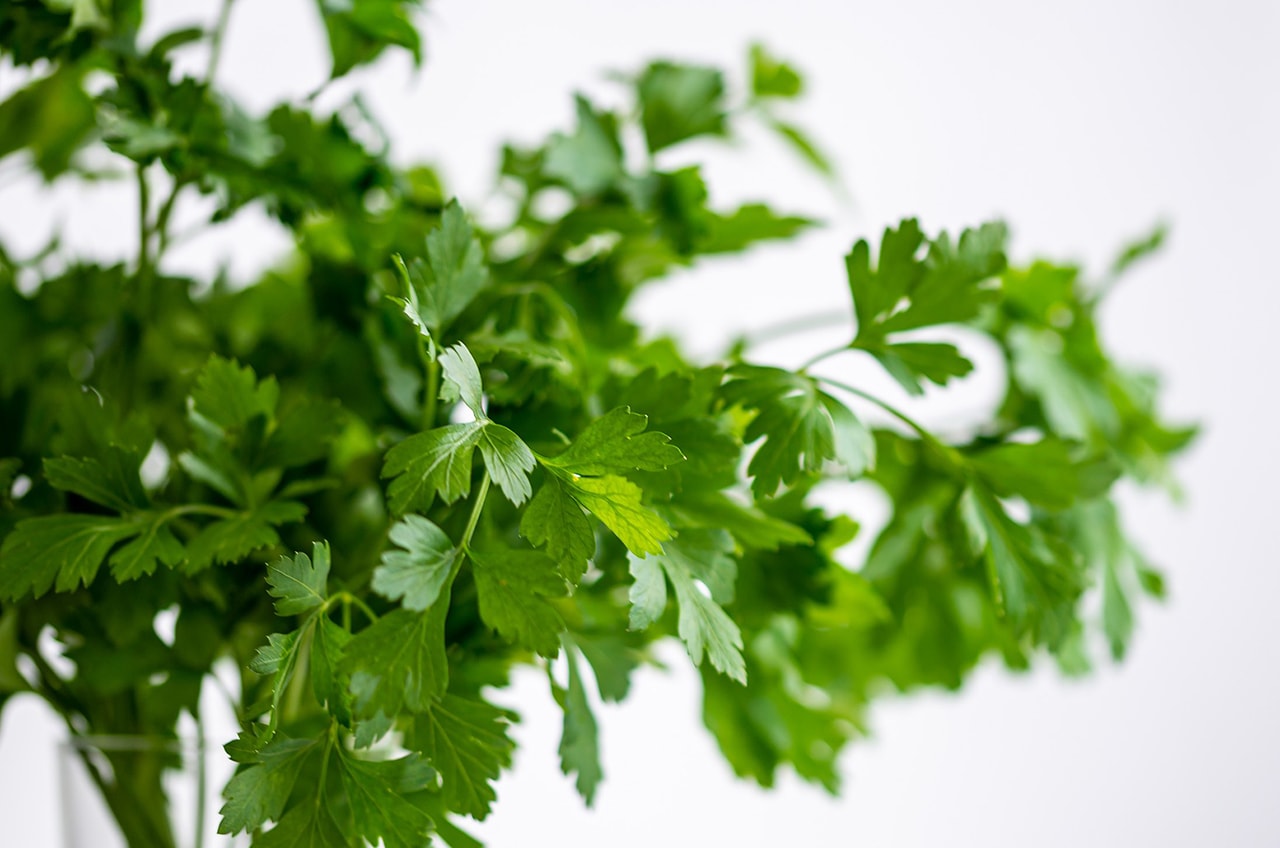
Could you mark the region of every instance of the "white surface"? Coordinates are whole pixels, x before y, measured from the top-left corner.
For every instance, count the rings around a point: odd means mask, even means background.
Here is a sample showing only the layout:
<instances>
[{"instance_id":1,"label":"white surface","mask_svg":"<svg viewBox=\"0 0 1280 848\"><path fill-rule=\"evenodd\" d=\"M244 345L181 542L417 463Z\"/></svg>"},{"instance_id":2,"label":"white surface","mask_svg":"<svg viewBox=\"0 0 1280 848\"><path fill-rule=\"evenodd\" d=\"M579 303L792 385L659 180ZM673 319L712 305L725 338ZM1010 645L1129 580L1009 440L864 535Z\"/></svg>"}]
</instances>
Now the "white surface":
<instances>
[{"instance_id":1,"label":"white surface","mask_svg":"<svg viewBox=\"0 0 1280 848\"><path fill-rule=\"evenodd\" d=\"M543 683L530 674L504 699L524 712L517 770L501 784L496 816L477 830L494 845L610 845L1125 846L1280 845L1280 661L1274 521L1277 462L1274 338L1280 295L1273 254L1280 180L1276 84L1280 77L1280 14L1271 3L1079 2L1068 4L909 2L645 2L437 0L429 15L426 72L416 79L398 59L360 76L404 157L441 162L465 201L484 199L499 137L534 138L569 121L571 88L598 90L601 69L633 67L654 53L740 66L747 42L759 37L808 71L812 94L797 113L843 166L860 214L843 213L818 183L767 141L711 170L723 201L762 196L827 216L833 227L793 248L759 251L745 264L711 266L653 289L637 310L656 325L682 330L704 351L735 329L768 323L781 313L844 304L840 257L852 240L903 214L919 215L929 230L1004 216L1014 225L1016 255L1078 256L1098 268L1120 240L1163 216L1174 223L1171 246L1116 293L1104 321L1108 340L1130 360L1156 364L1168 375L1167 409L1176 416L1207 418L1208 431L1181 469L1191 503L1179 512L1152 498L1126 498L1127 511L1147 552L1171 573L1172 602L1145 612L1130 661L1080 684L1063 682L1048 667L1022 679L985 669L959 696L933 695L883 704L874 715L876 736L846 756L847 793L834 801L787 778L773 794L733 780L699 725L695 680L680 661L671 675L642 674L629 704L602 712L607 779L593 812L584 812L554 763L559 727ZM302 43L320 32L296 26L301 0L239 5L229 32L222 79L257 106L310 90L325 74L318 50ZM53 724L32 704L18 701L0 724L0 813L6 845L54 846ZM20 185L3 189L0 234L19 244L61 216L78 245L132 244L130 197L108 194L87 205L68 192L51 205ZM281 244L271 228L247 219L230 234L195 242L175 262L204 268L234 253L233 270L246 275ZM162 4L165 16L209 15L208 4Z\"/></svg>"}]
</instances>

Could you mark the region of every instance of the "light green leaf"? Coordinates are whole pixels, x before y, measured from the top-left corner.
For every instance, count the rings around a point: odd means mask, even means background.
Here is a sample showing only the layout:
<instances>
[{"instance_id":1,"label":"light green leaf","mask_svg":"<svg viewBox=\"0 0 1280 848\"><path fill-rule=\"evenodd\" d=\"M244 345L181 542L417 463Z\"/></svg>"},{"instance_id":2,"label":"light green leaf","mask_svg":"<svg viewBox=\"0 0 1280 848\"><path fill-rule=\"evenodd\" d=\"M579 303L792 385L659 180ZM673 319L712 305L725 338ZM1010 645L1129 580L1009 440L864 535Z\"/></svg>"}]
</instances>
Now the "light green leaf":
<instances>
[{"instance_id":1,"label":"light green leaf","mask_svg":"<svg viewBox=\"0 0 1280 848\"><path fill-rule=\"evenodd\" d=\"M435 602L442 588L452 575L455 562L460 554L444 531L426 518L410 514L393 526L389 532L390 540L404 550L389 550L382 555L382 564L373 572L372 589L390 600L399 600L406 609L424 611Z\"/></svg>"},{"instance_id":2,"label":"light green leaf","mask_svg":"<svg viewBox=\"0 0 1280 848\"><path fill-rule=\"evenodd\" d=\"M578 128L572 135L555 134L547 146L544 170L548 177L561 180L576 194L584 196L598 194L616 185L624 175L622 148L617 137L616 123L610 115L597 113L585 98L578 96L576 100Z\"/></svg>"},{"instance_id":3,"label":"light green leaf","mask_svg":"<svg viewBox=\"0 0 1280 848\"><path fill-rule=\"evenodd\" d=\"M561 772L567 775L576 773L575 787L589 808L593 804L595 793L603 777L600 759L598 726L590 706L578 666L576 652L568 649L568 686L562 700L564 715L563 730L559 750Z\"/></svg>"},{"instance_id":4,"label":"light green leaf","mask_svg":"<svg viewBox=\"0 0 1280 848\"><path fill-rule=\"evenodd\" d=\"M662 568L656 556L649 556L643 558L633 555L628 558L633 581L629 594L630 607L629 625L632 630L643 630L662 617L667 603L667 593L666 582Z\"/></svg>"},{"instance_id":5,"label":"light green leaf","mask_svg":"<svg viewBox=\"0 0 1280 848\"><path fill-rule=\"evenodd\" d=\"M770 54L762 44L751 45L749 58L751 90L754 97L792 99L802 94L803 82L799 74L793 67Z\"/></svg>"},{"instance_id":6,"label":"light green leaf","mask_svg":"<svg viewBox=\"0 0 1280 848\"><path fill-rule=\"evenodd\" d=\"M488 420L483 407L483 396L481 378L477 364L464 343L460 342L443 351L439 357L444 379L440 392L440 398L451 404L461 399L478 420Z\"/></svg>"},{"instance_id":7,"label":"light green leaf","mask_svg":"<svg viewBox=\"0 0 1280 848\"><path fill-rule=\"evenodd\" d=\"M633 629L645 627L660 616L665 603L665 587L661 586L659 567L674 588L679 607L678 632L695 664L700 665L705 655L717 670L742 683L746 682L746 669L742 654L743 642L739 628L717 602L717 595L723 603L731 600L736 566L726 555L729 544L725 531L684 531L678 538L667 543L662 554L643 560L632 557L631 566L633 577L631 622Z\"/></svg>"},{"instance_id":8,"label":"light green leaf","mask_svg":"<svg viewBox=\"0 0 1280 848\"><path fill-rule=\"evenodd\" d=\"M268 643L258 648L248 667L255 673L266 676L278 673L283 668L288 669L290 655L294 652L299 636L299 631L291 631L287 633L271 633L267 635Z\"/></svg>"},{"instance_id":9,"label":"light green leaf","mask_svg":"<svg viewBox=\"0 0 1280 848\"><path fill-rule=\"evenodd\" d=\"M642 503L642 493L639 487L625 478L607 475L599 477L561 478L573 498L602 522L633 553L640 556L661 551L663 542L672 537L672 530L663 519Z\"/></svg>"}]
</instances>

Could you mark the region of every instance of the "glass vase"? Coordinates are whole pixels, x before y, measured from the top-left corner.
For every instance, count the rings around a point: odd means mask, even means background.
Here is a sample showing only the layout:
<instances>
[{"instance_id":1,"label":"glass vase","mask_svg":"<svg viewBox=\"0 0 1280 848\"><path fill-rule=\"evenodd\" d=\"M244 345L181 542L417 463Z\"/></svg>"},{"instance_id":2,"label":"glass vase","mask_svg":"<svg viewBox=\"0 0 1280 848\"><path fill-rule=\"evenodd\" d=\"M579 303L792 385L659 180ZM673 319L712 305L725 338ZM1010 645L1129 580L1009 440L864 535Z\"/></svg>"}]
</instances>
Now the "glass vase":
<instances>
[{"instance_id":1,"label":"glass vase","mask_svg":"<svg viewBox=\"0 0 1280 848\"><path fill-rule=\"evenodd\" d=\"M234 769L224 754L193 741L127 736L75 736L60 746L59 760L64 848L240 848L248 842L217 834L219 794Z\"/></svg>"}]
</instances>

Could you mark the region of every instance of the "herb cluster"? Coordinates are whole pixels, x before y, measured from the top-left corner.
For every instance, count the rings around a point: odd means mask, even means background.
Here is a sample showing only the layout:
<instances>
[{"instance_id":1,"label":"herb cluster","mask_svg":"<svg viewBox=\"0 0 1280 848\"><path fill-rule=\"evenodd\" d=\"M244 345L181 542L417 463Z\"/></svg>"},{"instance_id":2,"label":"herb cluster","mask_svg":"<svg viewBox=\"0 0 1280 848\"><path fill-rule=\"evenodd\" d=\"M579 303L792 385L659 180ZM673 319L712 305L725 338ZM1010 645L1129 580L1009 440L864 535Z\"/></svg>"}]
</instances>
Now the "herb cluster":
<instances>
[{"instance_id":1,"label":"herb cluster","mask_svg":"<svg viewBox=\"0 0 1280 848\"><path fill-rule=\"evenodd\" d=\"M1100 285L1067 264L1009 265L1003 224L929 235L912 219L854 245L846 260L856 334L795 372L754 361L744 343L712 363L692 362L672 339L649 337L626 316L633 292L674 270L802 233L814 222L758 204L713 209L698 166L664 170L665 151L691 139L733 138L747 121L770 127L823 175L830 163L777 108L803 91L794 68L754 47L741 94L716 69L658 61L623 79L630 106L612 111L579 96L576 124L535 147L505 147L498 182L513 211L500 225L477 225L429 168L393 165L375 120L357 99L328 115L296 102L251 115L213 83L231 2L212 29L184 29L142 44L140 0L13 0L0 11L0 58L33 72L29 83L0 104L0 157L18 153L47 180L132 179L141 209L136 257L110 266L69 255L55 238L35 256L0 255L0 702L22 691L41 695L76 734L174 735L220 662L235 667L241 734L226 751L241 766L225 791L221 832L251 834L254 846L475 845L456 820L491 813L495 781L512 762L511 713L487 700L519 663L546 668L549 694L565 711L560 762L590 804L602 780L595 704L622 700L655 641L678 637L703 675L705 722L736 772L769 786L783 765L835 792L838 756L878 694L932 686L957 687L990 654L1017 670L1047 652L1072 671L1085 670L1095 632L1122 656L1140 594L1162 594L1161 578L1129 541L1110 493L1121 478L1174 490L1168 462L1194 435L1157 417L1155 378L1116 365L1099 337L1095 318L1112 279L1159 244L1160 233L1126 251ZM878 397L815 368L835 355L871 356L912 395L966 376L974 367L963 351L930 331L959 325L992 341L1008 366L1000 408L972 432L943 439ZM264 208L294 235L294 253L246 287L165 272L175 206L197 195L211 200L213 228L250 206ZM392 48L422 53L413 0L320 1L336 79ZM94 775L132 846L175 845L162 804L162 761L156 768ZM859 531L855 518L815 506L811 494L824 480L871 480L893 505L865 563L849 569L834 554ZM212 56L204 77L175 74L174 55L203 47ZM173 639L161 639L154 622L176 612ZM570 198L564 211L548 215L548 197Z\"/></svg>"}]
</instances>

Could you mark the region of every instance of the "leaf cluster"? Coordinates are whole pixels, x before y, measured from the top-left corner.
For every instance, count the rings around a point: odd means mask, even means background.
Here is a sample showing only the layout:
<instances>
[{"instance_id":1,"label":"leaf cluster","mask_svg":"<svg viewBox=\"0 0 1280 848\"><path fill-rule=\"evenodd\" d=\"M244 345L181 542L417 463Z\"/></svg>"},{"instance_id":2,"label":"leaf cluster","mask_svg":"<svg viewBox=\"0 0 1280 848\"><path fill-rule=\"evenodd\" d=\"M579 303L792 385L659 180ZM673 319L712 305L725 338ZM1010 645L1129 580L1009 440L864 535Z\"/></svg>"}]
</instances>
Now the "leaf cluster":
<instances>
[{"instance_id":1,"label":"leaf cluster","mask_svg":"<svg viewBox=\"0 0 1280 848\"><path fill-rule=\"evenodd\" d=\"M845 262L856 328L848 342L793 371L754 358L744 344L705 364L633 323L626 308L637 290L676 271L801 234L815 222L759 204L716 206L700 169L667 155L690 141L734 140L752 121L770 129L823 177L835 172L813 142L781 116L804 87L798 71L757 45L750 51L741 94L718 69L661 60L619 79L621 105L606 107L578 95L575 122L534 145L504 147L497 188L511 200L507 218L479 225L428 167L395 165L376 119L357 97L328 115L291 103L255 116L214 84L231 3L212 28L181 29L142 43L140 2L16 0L0 10L0 59L32 70L31 82L0 104L0 158L21 154L43 180L125 179L136 186L141 211L136 256L116 265L67 255L57 240L30 258L0 248L0 701L26 690L42 696L76 733L174 736L219 662L234 670L233 704L243 729L226 751L239 767L225 790L221 832L250 834L253 846L476 845L454 820L488 816L515 747L501 694L516 664L540 666L564 718L560 765L589 804L602 784L598 704L623 700L656 641L678 638L703 676L705 722L736 772L769 786L782 766L835 792L841 748L863 728L867 704L891 687L956 686L989 655L1020 669L1046 653L1074 672L1087 666L1096 636L1123 655L1141 593L1161 594L1162 580L1129 539L1111 493L1121 478L1175 490L1170 463L1195 433L1159 417L1155 378L1117 365L1097 330L1104 292L1070 264L1011 265L1003 224L931 236L913 219L854 245ZM925 394L974 370L954 328L989 338L1008 364L1001 404L979 428L943 437L838 375L835 354L872 356L910 394ZM294 235L293 254L243 287L170 272L173 209L200 196L213 229L258 203ZM394 49L422 58L413 0L317 1L336 79ZM159 805L165 761L107 790L106 799L132 846L176 845ZM875 484L892 506L865 562L847 563L840 549L860 531L856 518L817 504L826 481ZM214 56L204 76L178 73L175 56L200 44ZM1121 253L1116 275L1160 243L1154 236Z\"/></svg>"}]
</instances>

